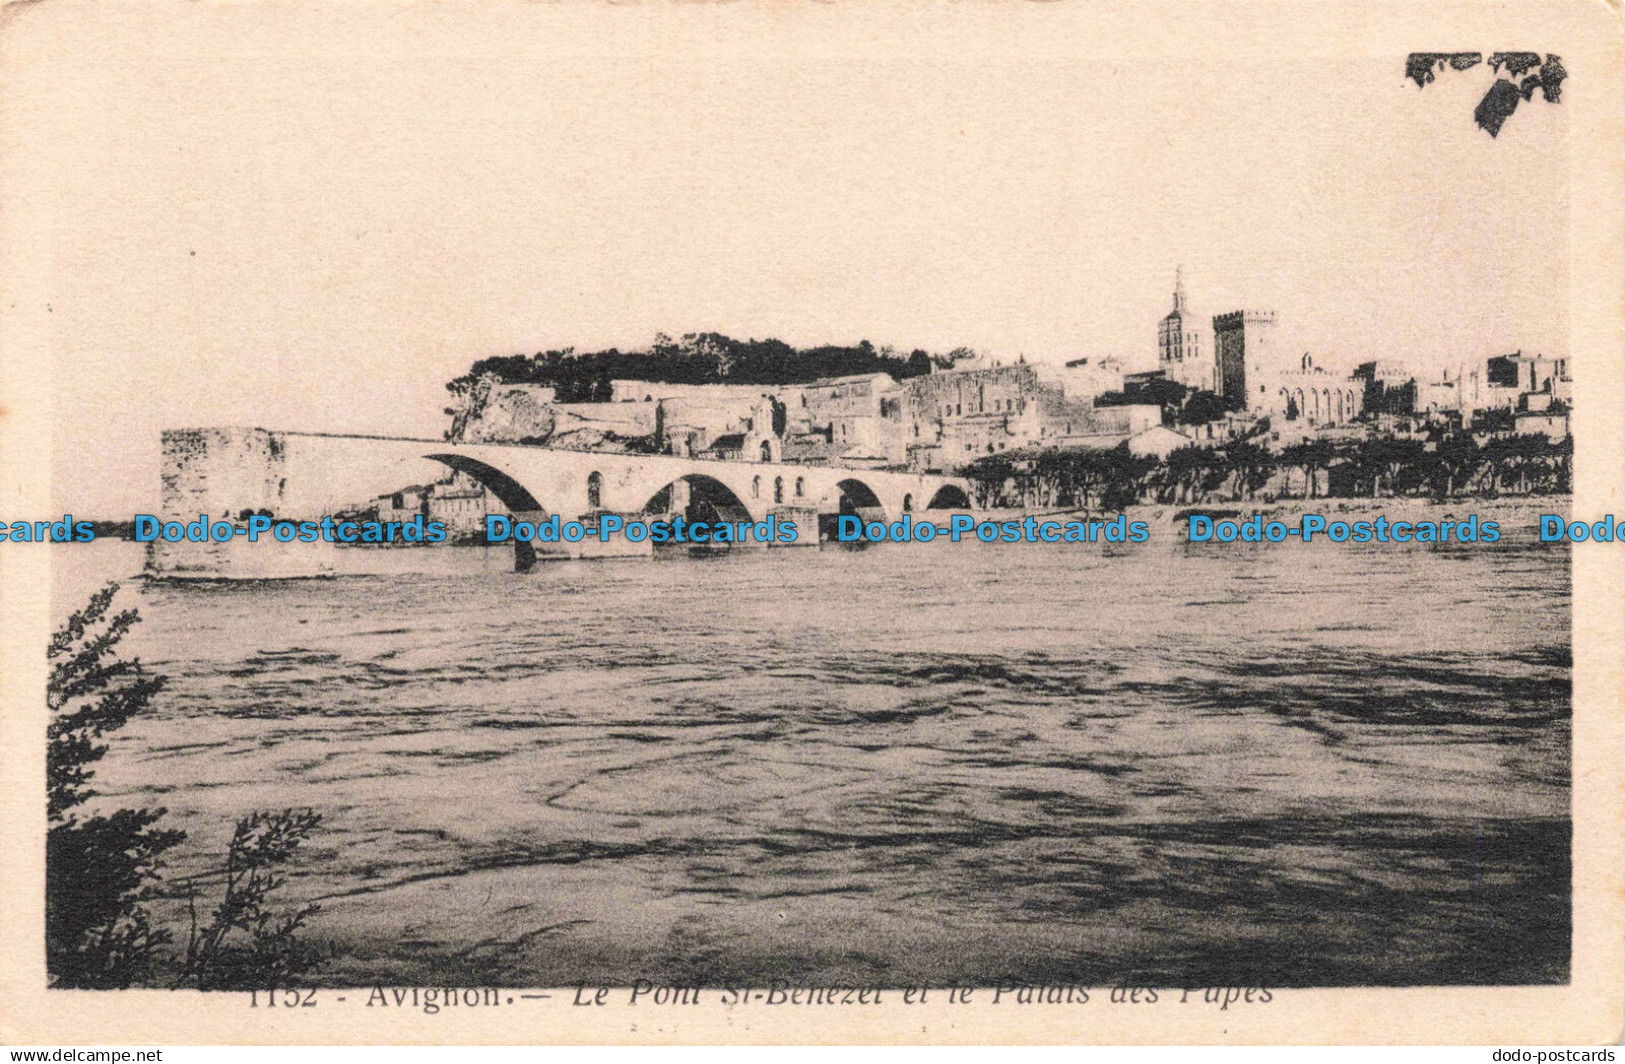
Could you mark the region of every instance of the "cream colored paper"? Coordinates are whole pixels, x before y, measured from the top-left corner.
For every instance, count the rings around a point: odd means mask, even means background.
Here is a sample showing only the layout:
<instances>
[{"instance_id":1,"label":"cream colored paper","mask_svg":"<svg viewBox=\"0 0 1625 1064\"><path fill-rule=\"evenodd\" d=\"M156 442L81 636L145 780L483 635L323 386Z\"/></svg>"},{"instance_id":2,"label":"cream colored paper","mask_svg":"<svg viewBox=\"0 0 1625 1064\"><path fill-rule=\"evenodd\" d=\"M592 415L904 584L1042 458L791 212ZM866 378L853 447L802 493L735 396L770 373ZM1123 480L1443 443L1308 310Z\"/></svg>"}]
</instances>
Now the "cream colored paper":
<instances>
[{"instance_id":1,"label":"cream colored paper","mask_svg":"<svg viewBox=\"0 0 1625 1064\"><path fill-rule=\"evenodd\" d=\"M1571 359L1576 519L1625 514L1623 51L1619 10L1606 4L1064 3L841 4L103 3L15 0L0 13L0 504L5 519L52 519L68 508L139 506L156 491L158 431L223 423L418 436L439 431L440 384L477 357L552 346L638 346L660 330L947 348L959 343L1038 358L1151 341L1152 320L1123 321L1124 290L1165 290L1175 262L1203 262L1211 288L1239 301L1262 289L1317 314L1316 348L1367 347L1390 332L1371 310L1409 301L1391 342L1431 370L1429 346L1505 334L1461 315L1451 296L1500 277L1537 238L1568 249L1560 267L1510 286L1506 318ZM0 1041L16 1044L679 1042L1597 1043L1619 1038L1625 959L1622 883L1625 555L1616 543L1574 549L1573 938L1570 986L1277 989L1267 1006L1114 1005L1105 986L1083 1008L946 1000L777 1009L628 1005L624 988L577 1008L577 990L491 1012L362 1008L368 988L305 1009L252 1008L240 993L47 991L42 940L44 643L67 606L51 603L53 569L73 566L72 547L0 547ZM1518 50L1562 56L1562 103L1523 102L1493 143L1513 158L1536 138L1550 150L1514 181L1463 182L1398 131L1436 122L1440 144L1490 140L1470 119L1487 70L1443 71L1423 90L1403 77L1407 53ZM1389 268L1395 246L1443 234L1426 270Z\"/></svg>"}]
</instances>

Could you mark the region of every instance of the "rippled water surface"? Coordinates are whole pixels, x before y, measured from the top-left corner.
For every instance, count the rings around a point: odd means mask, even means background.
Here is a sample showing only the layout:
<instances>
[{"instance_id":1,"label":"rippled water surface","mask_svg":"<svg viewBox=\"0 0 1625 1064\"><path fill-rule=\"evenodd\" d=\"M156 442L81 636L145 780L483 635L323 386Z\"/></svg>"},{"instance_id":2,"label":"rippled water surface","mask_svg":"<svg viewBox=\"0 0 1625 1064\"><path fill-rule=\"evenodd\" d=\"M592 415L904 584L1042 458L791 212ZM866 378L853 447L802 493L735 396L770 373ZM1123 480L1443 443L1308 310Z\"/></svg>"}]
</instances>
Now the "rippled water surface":
<instances>
[{"instance_id":1,"label":"rippled water surface","mask_svg":"<svg viewBox=\"0 0 1625 1064\"><path fill-rule=\"evenodd\" d=\"M323 905L308 934L333 946L325 980L563 985L580 981L975 983L1042 981L1297 985L1566 981L1568 968L1568 555L1522 536L1498 547L1098 546L884 546L866 550L791 550L668 562L557 563L517 576L502 551L438 551L428 572L305 581L125 586L146 619L129 644L172 680L158 708L117 735L97 782L111 801L163 804L190 835L172 870L196 872L223 850L234 818L254 808L313 806L326 820L286 889ZM90 548L57 586L62 615L102 577L139 567L128 544ZM1532 528L1536 509L1502 510L1504 523ZM402 551L379 563L402 569L426 564Z\"/></svg>"}]
</instances>

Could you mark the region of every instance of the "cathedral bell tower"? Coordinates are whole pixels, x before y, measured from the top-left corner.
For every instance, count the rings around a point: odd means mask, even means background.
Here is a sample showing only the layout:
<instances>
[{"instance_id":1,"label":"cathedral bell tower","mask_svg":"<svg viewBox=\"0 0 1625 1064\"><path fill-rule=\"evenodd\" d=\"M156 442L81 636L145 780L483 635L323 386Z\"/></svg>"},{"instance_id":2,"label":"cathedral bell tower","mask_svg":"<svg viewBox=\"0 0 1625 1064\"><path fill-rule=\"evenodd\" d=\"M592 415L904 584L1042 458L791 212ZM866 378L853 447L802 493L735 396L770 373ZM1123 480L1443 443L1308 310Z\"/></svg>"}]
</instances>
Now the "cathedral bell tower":
<instances>
[{"instance_id":1,"label":"cathedral bell tower","mask_svg":"<svg viewBox=\"0 0 1625 1064\"><path fill-rule=\"evenodd\" d=\"M1188 308L1182 265L1176 269L1171 312L1160 321L1158 336L1158 367L1168 379L1195 389L1218 391L1217 370L1211 343L1211 332L1206 322Z\"/></svg>"}]
</instances>

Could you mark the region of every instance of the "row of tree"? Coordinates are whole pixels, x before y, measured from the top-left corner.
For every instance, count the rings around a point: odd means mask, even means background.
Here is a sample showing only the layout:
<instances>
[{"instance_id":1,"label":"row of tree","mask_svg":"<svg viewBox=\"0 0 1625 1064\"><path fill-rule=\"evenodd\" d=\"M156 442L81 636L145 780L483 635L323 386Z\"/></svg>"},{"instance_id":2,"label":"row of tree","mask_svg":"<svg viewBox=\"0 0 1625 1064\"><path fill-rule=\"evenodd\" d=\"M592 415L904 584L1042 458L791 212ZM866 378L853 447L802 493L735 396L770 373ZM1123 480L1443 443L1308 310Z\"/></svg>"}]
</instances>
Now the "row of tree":
<instances>
[{"instance_id":1,"label":"row of tree","mask_svg":"<svg viewBox=\"0 0 1625 1064\"><path fill-rule=\"evenodd\" d=\"M468 373L446 384L453 395L465 395L479 377L491 373L504 383L531 383L552 386L560 402L601 402L610 400L610 382L619 378L665 383L779 385L804 383L823 378L884 372L899 380L930 373L933 365L947 366L974 353L959 347L945 355L934 355L919 348L905 355L886 345L878 348L865 339L855 346L829 345L801 349L775 339L739 340L717 333L695 333L675 339L660 333L648 350L577 352L573 347L524 355L490 357L476 361Z\"/></svg>"},{"instance_id":2,"label":"row of tree","mask_svg":"<svg viewBox=\"0 0 1625 1064\"><path fill-rule=\"evenodd\" d=\"M1134 455L1123 445L1108 451L1060 450L1003 453L982 458L961 470L973 483L979 506L1118 509L1134 503L1190 504L1284 498L1417 496L1438 499L1568 493L1572 482L1572 441L1553 442L1542 436L1495 437L1480 445L1472 436L1458 433L1430 441L1377 437L1354 442L1306 441L1273 453L1252 440L1236 441L1223 448L1183 447L1162 458Z\"/></svg>"}]
</instances>

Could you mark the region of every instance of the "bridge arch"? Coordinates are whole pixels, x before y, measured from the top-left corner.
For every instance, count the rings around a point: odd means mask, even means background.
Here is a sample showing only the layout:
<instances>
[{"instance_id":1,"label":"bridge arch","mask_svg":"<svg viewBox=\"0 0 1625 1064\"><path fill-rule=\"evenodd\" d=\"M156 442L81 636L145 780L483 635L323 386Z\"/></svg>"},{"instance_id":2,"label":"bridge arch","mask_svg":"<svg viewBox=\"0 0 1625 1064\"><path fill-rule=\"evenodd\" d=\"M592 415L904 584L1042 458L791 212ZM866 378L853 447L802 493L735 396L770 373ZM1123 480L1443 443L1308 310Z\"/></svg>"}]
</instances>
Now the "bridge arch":
<instances>
[{"instance_id":1,"label":"bridge arch","mask_svg":"<svg viewBox=\"0 0 1625 1064\"><path fill-rule=\"evenodd\" d=\"M525 486L505 472L487 463L464 454L438 453L423 456L428 459L439 462L474 479L493 495L515 516L533 522L547 519L551 515ZM513 539L516 572L528 572L538 559L533 543Z\"/></svg>"},{"instance_id":2,"label":"bridge arch","mask_svg":"<svg viewBox=\"0 0 1625 1064\"><path fill-rule=\"evenodd\" d=\"M547 512L531 492L507 473L487 463L463 454L430 454L423 457L441 463L476 480L501 501L506 508L515 513L534 512Z\"/></svg>"},{"instance_id":3,"label":"bridge arch","mask_svg":"<svg viewBox=\"0 0 1625 1064\"><path fill-rule=\"evenodd\" d=\"M651 516L665 515L682 516L688 521L720 522L754 521L749 507L727 484L711 476L695 473L675 478L652 494L642 507L642 513Z\"/></svg>"},{"instance_id":4,"label":"bridge arch","mask_svg":"<svg viewBox=\"0 0 1625 1064\"><path fill-rule=\"evenodd\" d=\"M970 501L964 489L958 485L952 484L944 484L933 494L926 509L970 509Z\"/></svg>"},{"instance_id":5,"label":"bridge arch","mask_svg":"<svg viewBox=\"0 0 1625 1064\"><path fill-rule=\"evenodd\" d=\"M857 514L867 518L885 521L887 517L886 509L877 493L865 482L854 477L838 480L835 486L835 492L839 495L837 507L839 512L845 514Z\"/></svg>"}]
</instances>

